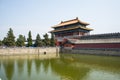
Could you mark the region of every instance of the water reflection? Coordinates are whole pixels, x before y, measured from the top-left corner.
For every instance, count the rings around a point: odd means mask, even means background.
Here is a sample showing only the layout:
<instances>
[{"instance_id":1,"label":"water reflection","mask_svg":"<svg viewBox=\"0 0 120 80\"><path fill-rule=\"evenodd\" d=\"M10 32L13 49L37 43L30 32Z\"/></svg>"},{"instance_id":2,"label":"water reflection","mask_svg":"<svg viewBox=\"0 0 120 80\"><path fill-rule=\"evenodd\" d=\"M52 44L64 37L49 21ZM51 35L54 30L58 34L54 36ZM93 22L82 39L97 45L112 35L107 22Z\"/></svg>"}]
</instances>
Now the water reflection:
<instances>
[{"instance_id":1,"label":"water reflection","mask_svg":"<svg viewBox=\"0 0 120 80\"><path fill-rule=\"evenodd\" d=\"M82 80L119 80L120 78L120 73L118 74L110 72L108 72L101 70L92 69Z\"/></svg>"},{"instance_id":2,"label":"water reflection","mask_svg":"<svg viewBox=\"0 0 120 80\"><path fill-rule=\"evenodd\" d=\"M71 66L71 61L65 61L64 59L60 60L62 59L59 60L55 61L57 60L53 60L51 66L52 66L52 70L57 74L60 75L62 80L78 80L83 78L81 77L84 77L87 73L88 71L89 73L89 68L84 67L80 66L81 67L75 67L75 64L74 67L72 64Z\"/></svg>"},{"instance_id":3,"label":"water reflection","mask_svg":"<svg viewBox=\"0 0 120 80\"><path fill-rule=\"evenodd\" d=\"M14 62L15 61L11 60L8 62L6 61L1 63L4 63L2 65L4 66L2 66L5 72L6 76L6 78L9 78L7 79L11 80L13 75L14 69Z\"/></svg>"},{"instance_id":4,"label":"water reflection","mask_svg":"<svg viewBox=\"0 0 120 80\"><path fill-rule=\"evenodd\" d=\"M6 58L4 59L0 58L0 78L3 80L114 80L119 80L120 78L120 58L118 57L113 57L95 56L86 55L70 54L63 54L62 53L61 58L57 59L42 59L42 60L38 58L29 59L29 58L22 59L10 58Z\"/></svg>"},{"instance_id":5,"label":"water reflection","mask_svg":"<svg viewBox=\"0 0 120 80\"><path fill-rule=\"evenodd\" d=\"M34 59L35 64L35 68L38 75L39 73L41 64L41 60L40 59L36 59L35 61Z\"/></svg>"},{"instance_id":6,"label":"water reflection","mask_svg":"<svg viewBox=\"0 0 120 80\"><path fill-rule=\"evenodd\" d=\"M25 60L23 59L21 60L16 60L15 65L16 67L17 65L16 69L18 67L17 71L18 70L19 70L18 73L19 71L22 75L22 71L24 70L24 66Z\"/></svg>"}]
</instances>

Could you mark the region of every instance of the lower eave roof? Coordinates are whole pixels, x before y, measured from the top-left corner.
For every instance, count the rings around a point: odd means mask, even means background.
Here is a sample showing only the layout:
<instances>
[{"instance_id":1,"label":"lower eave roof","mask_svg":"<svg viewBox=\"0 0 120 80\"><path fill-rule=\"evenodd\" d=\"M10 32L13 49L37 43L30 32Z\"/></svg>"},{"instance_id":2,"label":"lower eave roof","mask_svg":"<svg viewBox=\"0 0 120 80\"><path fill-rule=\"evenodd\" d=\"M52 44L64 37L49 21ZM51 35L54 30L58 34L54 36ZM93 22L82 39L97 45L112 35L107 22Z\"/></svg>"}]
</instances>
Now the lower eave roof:
<instances>
[{"instance_id":1,"label":"lower eave roof","mask_svg":"<svg viewBox=\"0 0 120 80\"><path fill-rule=\"evenodd\" d=\"M86 30L89 30L90 31L94 29L84 27L78 26L72 28L68 28L56 30L49 31L52 32L58 32L62 31L71 30L79 28Z\"/></svg>"}]
</instances>

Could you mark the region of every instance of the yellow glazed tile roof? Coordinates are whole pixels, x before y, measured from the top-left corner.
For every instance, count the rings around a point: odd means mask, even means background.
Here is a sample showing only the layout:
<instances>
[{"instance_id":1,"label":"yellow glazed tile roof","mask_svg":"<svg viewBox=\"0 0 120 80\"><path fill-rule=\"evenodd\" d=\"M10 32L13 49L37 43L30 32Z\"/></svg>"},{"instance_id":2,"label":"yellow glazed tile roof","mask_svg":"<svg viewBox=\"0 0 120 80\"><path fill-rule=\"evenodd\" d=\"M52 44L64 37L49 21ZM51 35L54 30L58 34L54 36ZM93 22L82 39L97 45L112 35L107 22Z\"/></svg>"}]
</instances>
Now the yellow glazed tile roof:
<instances>
[{"instance_id":1,"label":"yellow glazed tile roof","mask_svg":"<svg viewBox=\"0 0 120 80\"><path fill-rule=\"evenodd\" d=\"M84 22L80 21L78 18L74 19L66 21L63 22L62 20L61 23L58 24L52 27L53 28L59 27L72 24L76 23L80 23L85 25L89 25L89 23Z\"/></svg>"}]
</instances>

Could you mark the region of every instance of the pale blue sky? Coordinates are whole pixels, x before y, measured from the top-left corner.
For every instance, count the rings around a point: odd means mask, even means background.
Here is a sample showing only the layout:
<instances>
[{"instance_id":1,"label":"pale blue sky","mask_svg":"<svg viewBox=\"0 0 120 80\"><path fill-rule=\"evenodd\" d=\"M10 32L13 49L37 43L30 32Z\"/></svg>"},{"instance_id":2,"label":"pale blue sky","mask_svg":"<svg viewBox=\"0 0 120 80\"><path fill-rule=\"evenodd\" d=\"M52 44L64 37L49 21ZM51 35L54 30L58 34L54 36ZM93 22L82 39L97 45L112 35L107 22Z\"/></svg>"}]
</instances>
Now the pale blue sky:
<instances>
[{"instance_id":1,"label":"pale blue sky","mask_svg":"<svg viewBox=\"0 0 120 80\"><path fill-rule=\"evenodd\" d=\"M32 33L32 37L35 39L37 33L39 33L41 36L51 30L52 30L51 26L55 25L63 21L76 18L77 17L82 21L90 23L89 27L94 29L95 30L91 32L91 34L106 33L116 32L120 32L120 0L0 0L0 40L1 40L6 36L8 31L10 27L12 28L16 37L18 37L19 34L22 34L26 36L27 38L28 32L30 29Z\"/></svg>"}]
</instances>

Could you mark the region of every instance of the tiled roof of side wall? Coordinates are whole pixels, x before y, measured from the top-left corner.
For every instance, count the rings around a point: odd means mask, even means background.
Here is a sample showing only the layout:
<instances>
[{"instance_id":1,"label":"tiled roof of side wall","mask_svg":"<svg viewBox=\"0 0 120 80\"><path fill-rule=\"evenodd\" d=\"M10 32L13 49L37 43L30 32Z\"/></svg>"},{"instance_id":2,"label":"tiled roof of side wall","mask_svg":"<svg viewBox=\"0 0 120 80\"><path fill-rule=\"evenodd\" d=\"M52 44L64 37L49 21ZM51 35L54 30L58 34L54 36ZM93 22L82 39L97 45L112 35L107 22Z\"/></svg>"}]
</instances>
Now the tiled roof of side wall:
<instances>
[{"instance_id":1,"label":"tiled roof of side wall","mask_svg":"<svg viewBox=\"0 0 120 80\"><path fill-rule=\"evenodd\" d=\"M79 37L80 41L81 40L94 39L103 39L116 38L120 38L120 33L109 33L105 34L101 34L89 35Z\"/></svg>"}]
</instances>

